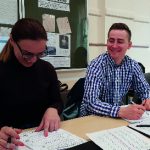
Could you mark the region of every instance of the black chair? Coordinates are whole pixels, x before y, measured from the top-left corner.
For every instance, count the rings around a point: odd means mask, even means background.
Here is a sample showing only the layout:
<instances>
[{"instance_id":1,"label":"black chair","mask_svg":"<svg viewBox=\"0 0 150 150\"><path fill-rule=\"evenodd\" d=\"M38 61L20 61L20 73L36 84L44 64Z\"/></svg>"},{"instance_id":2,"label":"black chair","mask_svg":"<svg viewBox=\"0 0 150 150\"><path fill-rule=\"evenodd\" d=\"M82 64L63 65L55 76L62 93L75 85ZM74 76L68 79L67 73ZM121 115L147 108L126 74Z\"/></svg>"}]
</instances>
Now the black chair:
<instances>
[{"instance_id":1,"label":"black chair","mask_svg":"<svg viewBox=\"0 0 150 150\"><path fill-rule=\"evenodd\" d=\"M67 98L67 102L66 104L63 112L62 115L65 121L66 120L71 119L79 117L80 109L80 105L83 98L84 90L84 86L85 78L80 78L74 85L68 93Z\"/></svg>"},{"instance_id":2,"label":"black chair","mask_svg":"<svg viewBox=\"0 0 150 150\"><path fill-rule=\"evenodd\" d=\"M150 86L150 73L146 73L144 74L146 79Z\"/></svg>"},{"instance_id":3,"label":"black chair","mask_svg":"<svg viewBox=\"0 0 150 150\"><path fill-rule=\"evenodd\" d=\"M134 92L132 89L130 89L127 94L125 99L124 100L124 104L126 104L126 105L130 103L131 100L138 104L142 104L140 103L142 102ZM145 68L143 64L139 62L138 63L140 67L141 67L142 71L144 74L147 79L146 75L147 76L145 73ZM150 83L150 82L149 81L149 83Z\"/></svg>"},{"instance_id":4,"label":"black chair","mask_svg":"<svg viewBox=\"0 0 150 150\"><path fill-rule=\"evenodd\" d=\"M139 97L135 94L133 93L135 92L130 92L132 93L128 93L128 97L131 96L133 97L133 101L137 104L141 104L142 102L142 100L138 98ZM150 86L150 73L144 73L144 75L146 79Z\"/></svg>"}]
</instances>

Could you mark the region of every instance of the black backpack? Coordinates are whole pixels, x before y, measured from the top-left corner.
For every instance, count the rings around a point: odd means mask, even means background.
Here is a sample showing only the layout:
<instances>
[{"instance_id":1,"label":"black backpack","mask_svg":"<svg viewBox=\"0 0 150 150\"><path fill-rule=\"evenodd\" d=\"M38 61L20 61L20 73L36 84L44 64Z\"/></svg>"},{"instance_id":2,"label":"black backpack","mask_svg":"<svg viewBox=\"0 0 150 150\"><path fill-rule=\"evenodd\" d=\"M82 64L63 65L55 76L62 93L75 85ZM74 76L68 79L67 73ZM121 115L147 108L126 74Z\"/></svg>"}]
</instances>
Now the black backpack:
<instances>
[{"instance_id":1,"label":"black backpack","mask_svg":"<svg viewBox=\"0 0 150 150\"><path fill-rule=\"evenodd\" d=\"M80 109L80 105L83 98L84 90L84 86L85 78L80 78L74 85L69 92L67 96L67 102L65 106L64 110L62 114L65 121L66 120L71 119L79 117Z\"/></svg>"}]
</instances>

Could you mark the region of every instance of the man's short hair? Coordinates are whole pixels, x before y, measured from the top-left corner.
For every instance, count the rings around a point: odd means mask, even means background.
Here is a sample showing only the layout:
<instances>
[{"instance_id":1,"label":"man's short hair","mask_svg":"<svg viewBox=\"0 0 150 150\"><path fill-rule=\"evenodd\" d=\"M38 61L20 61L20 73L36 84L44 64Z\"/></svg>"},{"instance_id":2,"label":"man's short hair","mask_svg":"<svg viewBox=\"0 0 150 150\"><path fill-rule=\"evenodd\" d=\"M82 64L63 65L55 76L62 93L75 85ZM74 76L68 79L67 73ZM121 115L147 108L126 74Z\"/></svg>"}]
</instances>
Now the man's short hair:
<instances>
[{"instance_id":1,"label":"man's short hair","mask_svg":"<svg viewBox=\"0 0 150 150\"><path fill-rule=\"evenodd\" d=\"M129 37L129 42L131 39L131 31L128 26L124 23L116 23L112 24L112 25L109 30L108 32L108 36L109 38L109 34L111 30L124 30L128 33Z\"/></svg>"}]
</instances>

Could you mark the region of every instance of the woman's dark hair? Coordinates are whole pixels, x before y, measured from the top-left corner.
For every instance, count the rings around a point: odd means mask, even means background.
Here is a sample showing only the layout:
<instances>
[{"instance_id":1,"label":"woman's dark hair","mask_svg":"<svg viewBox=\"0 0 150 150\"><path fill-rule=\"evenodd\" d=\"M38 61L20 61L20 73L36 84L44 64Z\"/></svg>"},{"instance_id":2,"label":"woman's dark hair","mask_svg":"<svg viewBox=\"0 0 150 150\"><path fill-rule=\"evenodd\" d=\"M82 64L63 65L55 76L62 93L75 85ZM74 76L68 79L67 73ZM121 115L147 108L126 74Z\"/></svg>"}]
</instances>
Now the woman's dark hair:
<instances>
[{"instance_id":1,"label":"woman's dark hair","mask_svg":"<svg viewBox=\"0 0 150 150\"><path fill-rule=\"evenodd\" d=\"M16 42L22 40L28 39L33 40L47 40L47 34L44 28L40 22L34 19L30 18L25 18L18 20L14 25L11 31L11 35L13 40ZM12 44L11 46L9 39L0 54L0 60L4 62L6 62L11 56L11 54L13 50Z\"/></svg>"},{"instance_id":2,"label":"woman's dark hair","mask_svg":"<svg viewBox=\"0 0 150 150\"><path fill-rule=\"evenodd\" d=\"M109 38L109 34L111 30L124 30L128 33L129 39L130 42L131 38L131 31L128 26L124 23L116 23L112 24L112 25L109 30L108 32L108 36Z\"/></svg>"},{"instance_id":3,"label":"woman's dark hair","mask_svg":"<svg viewBox=\"0 0 150 150\"><path fill-rule=\"evenodd\" d=\"M11 33L12 37L14 41L17 41L25 39L37 40L40 39L47 40L47 36L46 32L44 28L40 22L34 19L28 18L24 18L19 20L18 20L13 27Z\"/></svg>"}]
</instances>

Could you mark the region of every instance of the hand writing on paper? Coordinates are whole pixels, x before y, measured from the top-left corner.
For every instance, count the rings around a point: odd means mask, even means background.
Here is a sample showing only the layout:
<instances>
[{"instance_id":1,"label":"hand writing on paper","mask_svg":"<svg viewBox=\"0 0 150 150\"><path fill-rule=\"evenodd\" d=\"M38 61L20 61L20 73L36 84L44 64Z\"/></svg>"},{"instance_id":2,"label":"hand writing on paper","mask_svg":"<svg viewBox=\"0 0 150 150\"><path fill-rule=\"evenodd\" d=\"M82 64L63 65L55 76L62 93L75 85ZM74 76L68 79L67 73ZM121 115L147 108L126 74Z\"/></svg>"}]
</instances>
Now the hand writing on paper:
<instances>
[{"instance_id":1,"label":"hand writing on paper","mask_svg":"<svg viewBox=\"0 0 150 150\"><path fill-rule=\"evenodd\" d=\"M48 136L48 132L51 131L49 132L57 130L59 127L60 129L60 118L56 109L54 108L48 108L45 113L40 124L35 131L38 131L36 132L43 130L44 130L44 136Z\"/></svg>"},{"instance_id":2,"label":"hand writing on paper","mask_svg":"<svg viewBox=\"0 0 150 150\"><path fill-rule=\"evenodd\" d=\"M5 126L1 128L0 133L0 149L4 149L5 150L5 149L10 150L15 149L16 146L24 146L24 144L18 140L20 139L20 138L18 134L21 133L22 130L20 129L15 129L11 127L10 127Z\"/></svg>"},{"instance_id":3,"label":"hand writing on paper","mask_svg":"<svg viewBox=\"0 0 150 150\"><path fill-rule=\"evenodd\" d=\"M150 110L150 99L147 99L143 101L142 104L145 108L146 110Z\"/></svg>"},{"instance_id":4,"label":"hand writing on paper","mask_svg":"<svg viewBox=\"0 0 150 150\"><path fill-rule=\"evenodd\" d=\"M140 119L143 114L145 111L145 107L142 105L132 104L126 107L121 107L118 113L118 115L119 117L131 120L136 120Z\"/></svg>"}]
</instances>

